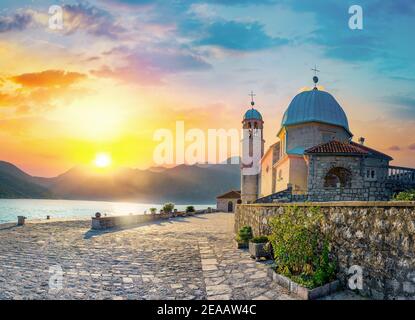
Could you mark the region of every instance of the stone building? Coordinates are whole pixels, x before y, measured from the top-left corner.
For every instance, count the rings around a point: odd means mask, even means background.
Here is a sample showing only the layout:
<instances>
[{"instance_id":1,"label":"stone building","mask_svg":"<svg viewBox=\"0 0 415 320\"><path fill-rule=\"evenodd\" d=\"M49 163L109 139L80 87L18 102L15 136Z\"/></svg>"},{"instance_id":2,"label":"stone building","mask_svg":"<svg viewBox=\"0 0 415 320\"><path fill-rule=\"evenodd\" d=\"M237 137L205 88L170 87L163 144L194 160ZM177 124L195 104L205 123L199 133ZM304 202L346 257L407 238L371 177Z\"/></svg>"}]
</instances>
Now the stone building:
<instances>
[{"instance_id":1,"label":"stone building","mask_svg":"<svg viewBox=\"0 0 415 320\"><path fill-rule=\"evenodd\" d=\"M238 191L232 190L222 195L221 195L216 198L217 202L217 210L225 212L234 212L235 210L236 204L242 203L241 202L241 191Z\"/></svg>"},{"instance_id":2,"label":"stone building","mask_svg":"<svg viewBox=\"0 0 415 320\"><path fill-rule=\"evenodd\" d=\"M264 122L259 111L253 108L255 102L251 102L252 108L246 112L243 121L244 134L242 142L241 187L242 203L259 202L270 202L282 200L309 200L313 201L354 200L388 200L395 192L415 186L415 169L389 166L392 157L366 146L363 138L359 139L359 143L353 142L346 113L331 94L317 88L318 77L313 77L315 85L312 90L304 91L294 97L283 116L281 126L277 133L278 141L273 144L264 153L264 143L262 131Z\"/></svg>"}]
</instances>

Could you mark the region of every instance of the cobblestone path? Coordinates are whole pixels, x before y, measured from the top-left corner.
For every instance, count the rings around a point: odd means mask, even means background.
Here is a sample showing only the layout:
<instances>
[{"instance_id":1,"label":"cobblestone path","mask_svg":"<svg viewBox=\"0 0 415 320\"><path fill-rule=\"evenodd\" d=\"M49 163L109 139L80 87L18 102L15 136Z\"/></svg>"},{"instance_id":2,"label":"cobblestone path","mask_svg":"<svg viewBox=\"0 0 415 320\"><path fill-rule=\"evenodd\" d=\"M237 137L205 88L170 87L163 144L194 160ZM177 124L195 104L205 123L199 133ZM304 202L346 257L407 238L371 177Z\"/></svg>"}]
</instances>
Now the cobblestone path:
<instances>
[{"instance_id":1,"label":"cobblestone path","mask_svg":"<svg viewBox=\"0 0 415 320\"><path fill-rule=\"evenodd\" d=\"M254 262L246 251L235 249L233 242L233 214L215 213L148 224L126 229L103 232L90 230L90 221L70 221L35 223L29 223L22 227L11 225L0 225L0 299L294 299L282 288L267 279L265 265Z\"/></svg>"}]
</instances>

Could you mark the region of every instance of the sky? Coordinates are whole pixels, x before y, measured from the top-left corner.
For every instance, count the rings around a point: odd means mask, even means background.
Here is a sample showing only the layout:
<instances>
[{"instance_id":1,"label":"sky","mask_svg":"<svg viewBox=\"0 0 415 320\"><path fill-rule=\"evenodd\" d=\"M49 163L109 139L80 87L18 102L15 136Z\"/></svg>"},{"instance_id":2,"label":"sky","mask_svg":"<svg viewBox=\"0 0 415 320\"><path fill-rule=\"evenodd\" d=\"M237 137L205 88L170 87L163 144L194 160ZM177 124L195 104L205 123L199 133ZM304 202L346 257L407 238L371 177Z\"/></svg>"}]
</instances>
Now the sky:
<instances>
[{"instance_id":1,"label":"sky","mask_svg":"<svg viewBox=\"0 0 415 320\"><path fill-rule=\"evenodd\" d=\"M154 165L153 154L158 142L153 139L154 131L163 128L174 130L176 121L184 121L186 129L199 128L203 130L240 128L243 114L250 106L249 92L255 91L256 108L263 114L266 147L275 142L283 113L294 96L303 89L312 87L313 67L317 64L321 87L334 95L347 114L350 128L356 141L360 136L366 137L366 144L392 156L394 165L415 167L415 42L412 34L415 29L415 2L411 0L384 1L380 0L297 0L209 0L161 0L17 1L3 0L0 4L0 160L11 162L32 175L55 176L77 165L88 164L99 154L109 154L116 165L143 169ZM349 29L350 5L360 5L363 10L363 30ZM50 29L49 7L59 4L63 13L63 29Z\"/></svg>"}]
</instances>

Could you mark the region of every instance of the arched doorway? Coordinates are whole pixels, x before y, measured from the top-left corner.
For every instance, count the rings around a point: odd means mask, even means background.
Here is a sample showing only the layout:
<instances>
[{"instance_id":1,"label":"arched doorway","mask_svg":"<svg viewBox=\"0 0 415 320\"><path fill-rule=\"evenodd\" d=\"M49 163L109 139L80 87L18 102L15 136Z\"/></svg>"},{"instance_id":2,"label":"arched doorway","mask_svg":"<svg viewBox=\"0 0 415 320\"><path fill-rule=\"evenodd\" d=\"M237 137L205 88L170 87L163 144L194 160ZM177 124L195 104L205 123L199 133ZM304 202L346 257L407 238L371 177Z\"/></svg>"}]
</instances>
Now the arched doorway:
<instances>
[{"instance_id":1,"label":"arched doorway","mask_svg":"<svg viewBox=\"0 0 415 320\"><path fill-rule=\"evenodd\" d=\"M228 212L233 212L233 203L234 202L230 201L228 203Z\"/></svg>"},{"instance_id":2,"label":"arched doorway","mask_svg":"<svg viewBox=\"0 0 415 320\"><path fill-rule=\"evenodd\" d=\"M324 179L324 187L327 188L346 188L351 187L352 174L351 174L350 170L347 169L342 167L335 167L331 169L330 169L326 175Z\"/></svg>"}]
</instances>

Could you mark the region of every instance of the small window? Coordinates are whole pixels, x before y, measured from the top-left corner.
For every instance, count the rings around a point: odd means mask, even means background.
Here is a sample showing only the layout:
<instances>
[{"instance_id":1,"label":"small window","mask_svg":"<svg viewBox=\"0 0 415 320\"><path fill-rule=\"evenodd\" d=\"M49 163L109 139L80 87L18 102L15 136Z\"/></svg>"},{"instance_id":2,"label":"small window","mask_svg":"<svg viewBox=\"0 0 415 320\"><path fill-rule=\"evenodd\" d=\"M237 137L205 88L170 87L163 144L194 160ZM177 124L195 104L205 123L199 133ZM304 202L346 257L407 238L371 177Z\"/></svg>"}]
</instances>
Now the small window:
<instances>
[{"instance_id":1,"label":"small window","mask_svg":"<svg viewBox=\"0 0 415 320\"><path fill-rule=\"evenodd\" d=\"M376 170L374 169L367 169L366 172L366 179L369 180L376 180L377 178L376 174Z\"/></svg>"}]
</instances>

